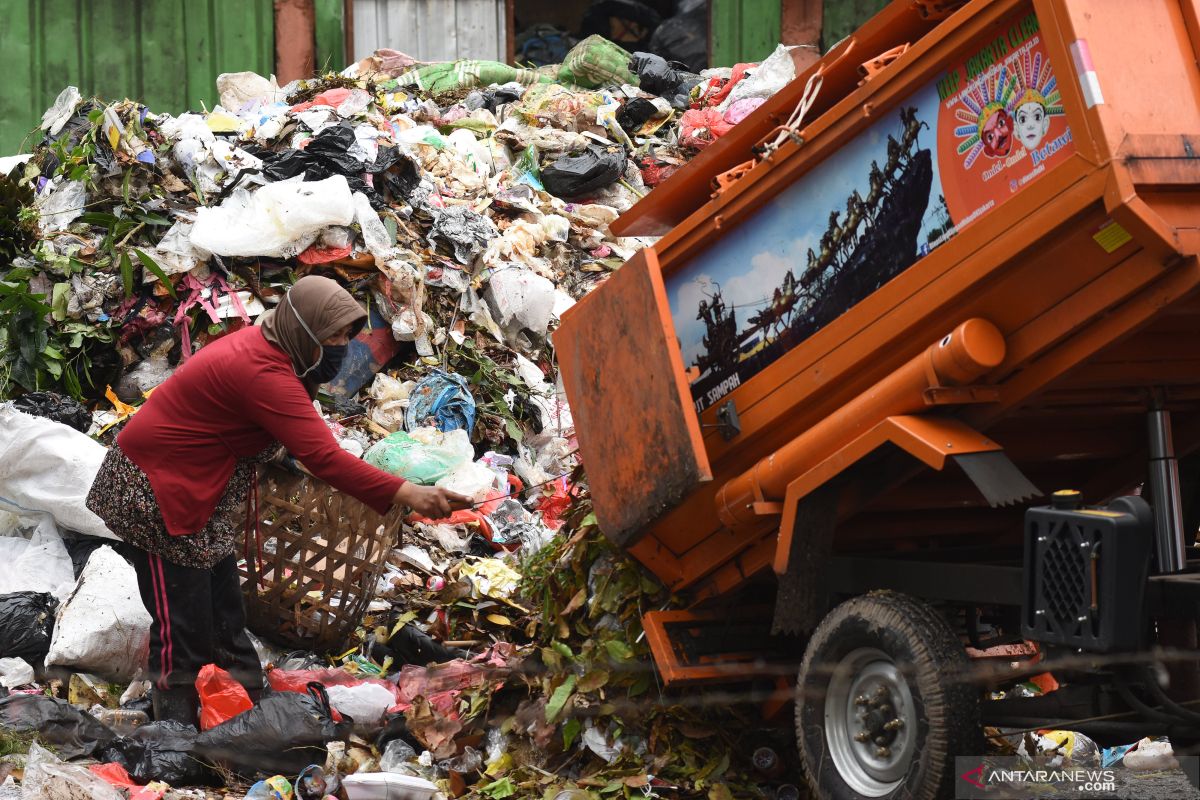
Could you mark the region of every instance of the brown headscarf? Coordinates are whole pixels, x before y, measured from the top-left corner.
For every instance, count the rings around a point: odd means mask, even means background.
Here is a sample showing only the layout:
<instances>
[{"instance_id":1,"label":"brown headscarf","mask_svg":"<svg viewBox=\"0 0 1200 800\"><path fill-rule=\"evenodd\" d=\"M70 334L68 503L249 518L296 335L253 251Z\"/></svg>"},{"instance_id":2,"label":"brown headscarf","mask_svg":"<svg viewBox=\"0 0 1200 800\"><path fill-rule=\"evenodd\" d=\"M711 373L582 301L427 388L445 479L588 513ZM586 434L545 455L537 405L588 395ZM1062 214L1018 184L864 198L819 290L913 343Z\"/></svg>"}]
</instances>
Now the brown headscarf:
<instances>
[{"instance_id":1,"label":"brown headscarf","mask_svg":"<svg viewBox=\"0 0 1200 800\"><path fill-rule=\"evenodd\" d=\"M316 364L320 356L319 343L348 324L352 325L351 339L365 326L367 316L365 311L349 293L332 279L311 275L300 279L274 309L264 314L261 324L264 337L289 355L295 372L299 377ZM316 393L314 385L309 387L310 394ZM305 323L315 337L305 330Z\"/></svg>"}]
</instances>

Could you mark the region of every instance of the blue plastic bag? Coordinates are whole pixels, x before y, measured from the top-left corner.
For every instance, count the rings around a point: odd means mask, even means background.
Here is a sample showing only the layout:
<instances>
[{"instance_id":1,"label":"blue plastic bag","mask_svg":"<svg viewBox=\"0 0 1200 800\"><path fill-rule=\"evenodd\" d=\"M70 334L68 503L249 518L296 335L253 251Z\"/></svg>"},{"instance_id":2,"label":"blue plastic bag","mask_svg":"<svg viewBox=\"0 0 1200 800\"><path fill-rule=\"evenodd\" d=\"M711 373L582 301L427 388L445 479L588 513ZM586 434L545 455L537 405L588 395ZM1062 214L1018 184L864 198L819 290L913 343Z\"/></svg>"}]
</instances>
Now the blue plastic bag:
<instances>
[{"instance_id":1,"label":"blue plastic bag","mask_svg":"<svg viewBox=\"0 0 1200 800\"><path fill-rule=\"evenodd\" d=\"M474 428L476 405L465 379L459 375L440 370L436 370L419 382L412 392L405 418L405 426L410 431L422 426L433 426L443 432L459 429L469 432Z\"/></svg>"}]
</instances>

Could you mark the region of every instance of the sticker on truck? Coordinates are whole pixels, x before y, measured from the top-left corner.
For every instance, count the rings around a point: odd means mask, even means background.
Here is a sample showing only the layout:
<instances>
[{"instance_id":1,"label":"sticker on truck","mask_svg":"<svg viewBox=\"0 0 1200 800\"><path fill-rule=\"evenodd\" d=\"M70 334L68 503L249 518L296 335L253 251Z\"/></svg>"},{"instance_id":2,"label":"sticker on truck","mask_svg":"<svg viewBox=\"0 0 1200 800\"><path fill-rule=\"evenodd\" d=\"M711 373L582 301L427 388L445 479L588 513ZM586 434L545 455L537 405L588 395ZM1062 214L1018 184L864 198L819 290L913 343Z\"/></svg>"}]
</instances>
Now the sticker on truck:
<instances>
[{"instance_id":1,"label":"sticker on truck","mask_svg":"<svg viewBox=\"0 0 1200 800\"><path fill-rule=\"evenodd\" d=\"M912 95L666 279L671 311L686 367L699 374L690 385L698 412L705 410L907 268L1012 197L1074 153L1072 134L1066 122L1057 76L1048 59L1035 13L1021 12L999 28L1001 33Z\"/></svg>"}]
</instances>

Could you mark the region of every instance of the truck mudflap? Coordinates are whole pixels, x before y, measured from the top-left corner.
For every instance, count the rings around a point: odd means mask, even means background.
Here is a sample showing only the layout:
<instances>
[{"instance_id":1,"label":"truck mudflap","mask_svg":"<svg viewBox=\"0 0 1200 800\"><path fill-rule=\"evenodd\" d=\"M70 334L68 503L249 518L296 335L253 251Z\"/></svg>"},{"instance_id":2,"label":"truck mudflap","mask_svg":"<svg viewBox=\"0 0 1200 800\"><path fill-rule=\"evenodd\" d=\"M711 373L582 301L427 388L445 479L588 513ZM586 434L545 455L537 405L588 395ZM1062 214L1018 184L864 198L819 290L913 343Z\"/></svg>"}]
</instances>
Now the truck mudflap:
<instances>
[{"instance_id":1,"label":"truck mudflap","mask_svg":"<svg viewBox=\"0 0 1200 800\"><path fill-rule=\"evenodd\" d=\"M674 333L656 253L643 249L607 281L603 290L588 295L567 314L553 337L579 438L580 453L587 468L599 528L618 546L631 545L638 533L712 477L698 419L691 401L682 358ZM610 346L619 338L621 346Z\"/></svg>"}]
</instances>

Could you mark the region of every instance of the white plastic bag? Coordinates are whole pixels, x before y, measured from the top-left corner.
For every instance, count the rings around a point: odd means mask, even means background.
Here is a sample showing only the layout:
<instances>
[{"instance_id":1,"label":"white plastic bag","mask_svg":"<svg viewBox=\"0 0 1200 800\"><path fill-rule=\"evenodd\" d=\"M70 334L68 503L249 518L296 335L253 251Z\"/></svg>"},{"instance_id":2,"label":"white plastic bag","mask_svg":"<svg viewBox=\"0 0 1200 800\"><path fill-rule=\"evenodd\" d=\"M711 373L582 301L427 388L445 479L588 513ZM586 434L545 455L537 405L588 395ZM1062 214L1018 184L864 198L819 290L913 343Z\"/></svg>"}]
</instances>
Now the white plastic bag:
<instances>
[{"instance_id":1,"label":"white plastic bag","mask_svg":"<svg viewBox=\"0 0 1200 800\"><path fill-rule=\"evenodd\" d=\"M32 683L35 679L35 672L33 667L22 658L10 657L0 659L0 686L10 689Z\"/></svg>"},{"instance_id":2,"label":"white plastic bag","mask_svg":"<svg viewBox=\"0 0 1200 800\"><path fill-rule=\"evenodd\" d=\"M128 563L108 546L102 546L92 554L71 596L59 608L46 664L70 667L116 682L128 682L146 664L151 620L140 598L136 573Z\"/></svg>"},{"instance_id":3,"label":"white plastic bag","mask_svg":"<svg viewBox=\"0 0 1200 800\"><path fill-rule=\"evenodd\" d=\"M551 281L527 269L512 268L501 270L492 275L484 295L494 319L504 331L506 339L511 343L522 329L527 329L540 336L545 335L551 320L555 299L555 286Z\"/></svg>"},{"instance_id":4,"label":"white plastic bag","mask_svg":"<svg viewBox=\"0 0 1200 800\"><path fill-rule=\"evenodd\" d=\"M86 507L85 502L95 476L107 452L106 448L86 435L66 425L17 411L9 404L0 404L0 508L22 514L37 512L51 513L59 528L93 536L116 539L100 519Z\"/></svg>"},{"instance_id":5,"label":"white plastic bag","mask_svg":"<svg viewBox=\"0 0 1200 800\"><path fill-rule=\"evenodd\" d=\"M483 501L495 483L496 475L490 468L480 462L465 461L457 466L446 476L438 480L435 485L439 487L471 497L475 502Z\"/></svg>"},{"instance_id":6,"label":"white plastic bag","mask_svg":"<svg viewBox=\"0 0 1200 800\"><path fill-rule=\"evenodd\" d=\"M352 686L337 685L327 687L330 703L337 711L353 718L356 725L366 728L377 726L389 708L396 703L394 694L386 688L377 684L365 683Z\"/></svg>"},{"instance_id":7,"label":"white plastic bag","mask_svg":"<svg viewBox=\"0 0 1200 800\"><path fill-rule=\"evenodd\" d=\"M87 198L86 185L81 181L66 181L47 192L36 197L35 204L40 214L40 227L43 233L48 233L64 230L83 213Z\"/></svg>"},{"instance_id":8,"label":"white plastic bag","mask_svg":"<svg viewBox=\"0 0 1200 800\"><path fill-rule=\"evenodd\" d=\"M192 246L222 256L253 256L292 257L311 245L324 228L333 225L350 225L355 219L355 205L348 185L344 176L336 175L321 181L309 182L294 179L269 184L252 193L238 188L218 207L199 208L190 239Z\"/></svg>"},{"instance_id":9,"label":"white plastic bag","mask_svg":"<svg viewBox=\"0 0 1200 800\"><path fill-rule=\"evenodd\" d=\"M267 105L285 99L273 75L268 79L251 71L230 73L222 73L217 76L216 83L220 105L235 112L248 102L260 100Z\"/></svg>"},{"instance_id":10,"label":"white plastic bag","mask_svg":"<svg viewBox=\"0 0 1200 800\"><path fill-rule=\"evenodd\" d=\"M49 513L30 517L22 517L0 510L0 594L19 592L44 592L53 594L61 601L68 595L74 582L74 574L71 559L56 525Z\"/></svg>"},{"instance_id":11,"label":"white plastic bag","mask_svg":"<svg viewBox=\"0 0 1200 800\"><path fill-rule=\"evenodd\" d=\"M85 766L64 762L48 750L35 743L30 748L22 782L22 800L75 800L80 797L92 800L124 800L124 795L105 780L94 774Z\"/></svg>"},{"instance_id":12,"label":"white plastic bag","mask_svg":"<svg viewBox=\"0 0 1200 800\"><path fill-rule=\"evenodd\" d=\"M739 100L750 98L770 98L796 77L795 65L790 52L793 48L781 44L776 47L775 51L755 68L751 70L750 75L735 85L726 99L717 107L722 113Z\"/></svg>"}]
</instances>

